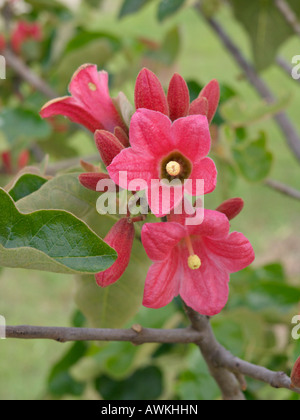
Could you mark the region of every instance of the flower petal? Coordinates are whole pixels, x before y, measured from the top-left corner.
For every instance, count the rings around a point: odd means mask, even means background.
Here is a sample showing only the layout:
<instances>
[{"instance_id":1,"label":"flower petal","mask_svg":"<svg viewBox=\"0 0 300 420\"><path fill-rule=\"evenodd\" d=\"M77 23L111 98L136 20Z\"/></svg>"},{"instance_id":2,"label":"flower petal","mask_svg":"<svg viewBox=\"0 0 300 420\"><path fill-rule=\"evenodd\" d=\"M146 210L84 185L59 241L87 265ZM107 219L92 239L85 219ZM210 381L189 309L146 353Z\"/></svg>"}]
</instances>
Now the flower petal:
<instances>
[{"instance_id":1,"label":"flower petal","mask_svg":"<svg viewBox=\"0 0 300 420\"><path fill-rule=\"evenodd\" d=\"M162 261L166 259L171 253L176 246L186 235L186 229L181 225L177 223L148 223L143 226L142 233L142 242L146 252L149 258L153 261Z\"/></svg>"},{"instance_id":2,"label":"flower petal","mask_svg":"<svg viewBox=\"0 0 300 420\"><path fill-rule=\"evenodd\" d=\"M152 180L151 185L146 192L147 194L147 200L150 208L152 212L156 217L160 218L170 214L172 210L176 207L182 202L184 195L184 188L180 182L178 186L174 186L166 185L158 180L154 181Z\"/></svg>"},{"instance_id":3,"label":"flower petal","mask_svg":"<svg viewBox=\"0 0 300 420\"><path fill-rule=\"evenodd\" d=\"M227 239L223 240L217 240L209 238L205 238L205 244L207 248L214 256L220 266L224 267L224 269L231 273L237 272L244 269L248 266L253 262L255 258L255 254L252 246L248 239L241 233L233 232Z\"/></svg>"},{"instance_id":4,"label":"flower petal","mask_svg":"<svg viewBox=\"0 0 300 420\"><path fill-rule=\"evenodd\" d=\"M200 270L191 270L188 266L188 251L180 257L183 265L184 276L181 282L180 295L186 304L200 314L207 316L214 316L221 312L228 300L229 292L229 275L227 271L221 269L211 259L207 257L206 253L202 246L201 250L197 249L197 254L200 258L202 264Z\"/></svg>"},{"instance_id":5,"label":"flower petal","mask_svg":"<svg viewBox=\"0 0 300 420\"><path fill-rule=\"evenodd\" d=\"M175 121L171 129L173 138L174 136L175 147L194 163L196 159L199 160L205 157L209 154L211 147L211 140L208 122L206 116L197 115L193 115L185 118L181 118Z\"/></svg>"},{"instance_id":6,"label":"flower petal","mask_svg":"<svg viewBox=\"0 0 300 420\"><path fill-rule=\"evenodd\" d=\"M42 118L47 118L59 115L63 115L69 118L72 122L80 124L87 128L89 131L94 132L98 129L103 129L104 127L99 120L95 119L93 115L89 111L85 109L83 105L77 100L75 98L66 96L66 97L59 98L52 100L45 104L40 113Z\"/></svg>"},{"instance_id":7,"label":"flower petal","mask_svg":"<svg viewBox=\"0 0 300 420\"><path fill-rule=\"evenodd\" d=\"M217 240L225 240L229 237L230 225L228 218L222 213L216 211L204 209L204 219L202 225L188 226L187 228L190 235L195 236L199 236L207 238L211 238Z\"/></svg>"},{"instance_id":8,"label":"flower petal","mask_svg":"<svg viewBox=\"0 0 300 420\"><path fill-rule=\"evenodd\" d=\"M146 157L140 153L136 153L132 148L123 149L120 154L116 156L112 162L107 168L108 173L113 181L122 188L127 190L136 191L137 189L129 186L129 184L134 181L136 183L139 179L144 186L144 187L139 189L143 190L150 186L151 186L151 179L158 179L159 175L156 161L151 157Z\"/></svg>"},{"instance_id":9,"label":"flower petal","mask_svg":"<svg viewBox=\"0 0 300 420\"><path fill-rule=\"evenodd\" d=\"M213 160L209 158L205 158L194 163L192 174L190 176L190 180L204 180L204 194L208 194L214 191L216 187L217 183L217 169ZM192 190L188 191L193 195L197 195L197 186L196 182L192 182Z\"/></svg>"},{"instance_id":10,"label":"flower petal","mask_svg":"<svg viewBox=\"0 0 300 420\"><path fill-rule=\"evenodd\" d=\"M158 112L152 111L145 109L139 109L132 118L130 129L130 142L133 149L138 152L143 153L144 157L151 156L156 157L156 160L166 155L174 150L174 143L171 136L171 127L172 123L168 117Z\"/></svg>"},{"instance_id":11,"label":"flower petal","mask_svg":"<svg viewBox=\"0 0 300 420\"><path fill-rule=\"evenodd\" d=\"M169 86L168 95L169 112L170 118L173 122L174 121L179 118L187 116L189 111L190 103L190 99L189 90L187 85L185 81L180 75L176 73L172 78Z\"/></svg>"},{"instance_id":12,"label":"flower petal","mask_svg":"<svg viewBox=\"0 0 300 420\"><path fill-rule=\"evenodd\" d=\"M178 273L179 259L178 250L175 248L169 258L162 262L158 262L151 266L148 272L145 286L143 304L145 307L157 309L168 305L179 293L179 286L180 288L179 277L180 273Z\"/></svg>"},{"instance_id":13,"label":"flower petal","mask_svg":"<svg viewBox=\"0 0 300 420\"><path fill-rule=\"evenodd\" d=\"M135 90L135 101L136 109L145 108L151 110L160 112L166 115L169 115L168 105L165 93L161 84L159 80L155 74L148 69L144 68L139 74L137 78Z\"/></svg>"}]
</instances>

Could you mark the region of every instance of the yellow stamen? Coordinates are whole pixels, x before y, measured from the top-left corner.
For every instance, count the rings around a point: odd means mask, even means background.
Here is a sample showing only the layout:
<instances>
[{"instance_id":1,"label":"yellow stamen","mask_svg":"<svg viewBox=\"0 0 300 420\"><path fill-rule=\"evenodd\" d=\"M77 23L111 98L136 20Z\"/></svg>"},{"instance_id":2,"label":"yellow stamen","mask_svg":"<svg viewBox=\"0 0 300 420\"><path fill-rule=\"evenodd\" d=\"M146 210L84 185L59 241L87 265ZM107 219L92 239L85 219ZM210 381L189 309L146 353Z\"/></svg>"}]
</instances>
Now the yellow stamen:
<instances>
[{"instance_id":1,"label":"yellow stamen","mask_svg":"<svg viewBox=\"0 0 300 420\"><path fill-rule=\"evenodd\" d=\"M88 85L89 89L92 91L96 91L97 90L97 86L93 83L90 82Z\"/></svg>"},{"instance_id":2,"label":"yellow stamen","mask_svg":"<svg viewBox=\"0 0 300 420\"><path fill-rule=\"evenodd\" d=\"M174 177L179 175L181 171L181 166L178 162L174 161L171 161L167 164L166 169L167 173L171 176L175 176Z\"/></svg>"},{"instance_id":3,"label":"yellow stamen","mask_svg":"<svg viewBox=\"0 0 300 420\"><path fill-rule=\"evenodd\" d=\"M188 259L188 265L191 270L197 270L201 267L202 263L200 257L195 254L190 236L189 236L185 238L188 250L190 255Z\"/></svg>"},{"instance_id":4,"label":"yellow stamen","mask_svg":"<svg viewBox=\"0 0 300 420\"><path fill-rule=\"evenodd\" d=\"M197 255L191 255L188 259L188 264L189 268L193 270L197 270L201 267L202 263L200 259Z\"/></svg>"}]
</instances>

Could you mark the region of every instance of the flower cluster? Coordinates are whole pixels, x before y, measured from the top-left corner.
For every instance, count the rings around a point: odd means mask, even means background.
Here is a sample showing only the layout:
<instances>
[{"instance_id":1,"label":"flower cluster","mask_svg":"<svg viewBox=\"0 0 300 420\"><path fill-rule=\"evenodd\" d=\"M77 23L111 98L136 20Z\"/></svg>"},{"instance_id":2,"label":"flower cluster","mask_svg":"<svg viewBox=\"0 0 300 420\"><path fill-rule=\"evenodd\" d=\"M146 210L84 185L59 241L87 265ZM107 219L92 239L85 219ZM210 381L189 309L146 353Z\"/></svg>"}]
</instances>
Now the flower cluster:
<instances>
[{"instance_id":1,"label":"flower cluster","mask_svg":"<svg viewBox=\"0 0 300 420\"><path fill-rule=\"evenodd\" d=\"M72 78L69 88L71 96L56 99L46 104L41 111L42 117L47 118L57 115L63 115L84 126L94 134L95 142L108 173L100 172L92 165L84 164L88 172L79 176L82 186L96 191L100 180L111 180L120 188L137 193L136 180L142 180L149 208L156 217L163 218L163 222L143 224L141 239L148 256L153 262L146 279L143 305L152 308L160 308L170 303L179 294L186 304L203 315L212 316L218 314L228 301L230 274L243 269L254 261L254 252L250 243L242 233L230 233L230 221L240 213L244 204L239 198L226 201L216 210L204 210L203 222L195 226L188 224L189 214L178 214L177 209L185 200L185 194L197 196L195 181L202 180L204 184L203 194L213 193L217 183L217 171L214 161L208 156L211 149L210 125L218 108L220 96L219 84L215 79L204 87L197 99L191 103L188 86L183 78L177 73L171 78L167 96L157 76L147 69L143 69L138 76L135 89L135 110L131 109L125 97L121 92L118 99L111 98L108 86L108 73L98 71L96 66L88 64L81 67ZM118 259L110 269L95 276L98 286L105 287L115 283L124 273L129 263L135 234L134 223L143 221L146 217L133 217L128 208L128 214L117 222L104 240L118 252ZM169 192L168 207L162 204L166 188Z\"/></svg>"},{"instance_id":2,"label":"flower cluster","mask_svg":"<svg viewBox=\"0 0 300 420\"><path fill-rule=\"evenodd\" d=\"M16 54L21 54L23 44L29 40L39 41L38 42L42 40L42 31L41 27L38 23L34 23L20 20L15 26L11 34L10 39L10 43L13 50ZM0 50L3 50L6 46L7 42L4 36L0 34Z\"/></svg>"}]
</instances>

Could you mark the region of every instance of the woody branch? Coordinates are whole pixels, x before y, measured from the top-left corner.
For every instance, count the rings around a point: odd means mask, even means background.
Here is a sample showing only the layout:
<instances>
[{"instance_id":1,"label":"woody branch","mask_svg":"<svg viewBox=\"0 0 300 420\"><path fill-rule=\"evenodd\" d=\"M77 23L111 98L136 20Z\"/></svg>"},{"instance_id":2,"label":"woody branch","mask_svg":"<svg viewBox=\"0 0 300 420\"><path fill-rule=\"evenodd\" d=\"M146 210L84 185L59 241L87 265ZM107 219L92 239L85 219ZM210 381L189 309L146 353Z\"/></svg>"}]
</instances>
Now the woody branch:
<instances>
[{"instance_id":1,"label":"woody branch","mask_svg":"<svg viewBox=\"0 0 300 420\"><path fill-rule=\"evenodd\" d=\"M76 328L45 327L33 326L6 326L6 339L23 339L27 340L34 339L53 340L61 343L81 341L100 341L104 342L115 341L123 341L130 342L136 345L140 345L148 343L156 343L163 344L167 343L178 344L187 344L192 343L197 345L206 361L213 376L221 389L224 399L244 399L240 386L240 377L244 375L268 384L276 388L285 388L300 394L300 390L292 389L290 378L285 373L273 372L262 367L244 361L235 357L223 347L218 342L214 335L208 318L200 315L189 308L185 308L192 325L190 328L169 330L144 328L138 324L129 329L98 329Z\"/></svg>"}]
</instances>

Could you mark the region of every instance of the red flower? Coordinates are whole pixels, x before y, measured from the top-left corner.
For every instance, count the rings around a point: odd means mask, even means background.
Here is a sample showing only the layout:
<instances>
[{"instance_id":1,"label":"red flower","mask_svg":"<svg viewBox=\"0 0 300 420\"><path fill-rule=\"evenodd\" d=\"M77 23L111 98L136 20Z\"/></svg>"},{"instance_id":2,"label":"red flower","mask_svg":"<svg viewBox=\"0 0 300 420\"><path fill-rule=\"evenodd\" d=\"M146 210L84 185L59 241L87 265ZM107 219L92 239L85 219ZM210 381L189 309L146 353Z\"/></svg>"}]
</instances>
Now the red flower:
<instances>
[{"instance_id":1,"label":"red flower","mask_svg":"<svg viewBox=\"0 0 300 420\"><path fill-rule=\"evenodd\" d=\"M104 71L98 72L96 65L87 64L80 67L73 76L69 86L69 90L72 96L58 98L47 103L41 110L41 117L46 118L58 115L63 115L69 118L73 122L81 124L93 133L99 129L106 130L113 133L116 127L121 127L124 131L128 131L123 120L113 102L109 94L108 79L108 74Z\"/></svg>"},{"instance_id":2,"label":"red flower","mask_svg":"<svg viewBox=\"0 0 300 420\"><path fill-rule=\"evenodd\" d=\"M107 270L96 275L96 280L98 285L102 287L106 287L111 285L120 279L120 278L124 273L129 263L135 234L134 226L130 219L126 218L123 218L116 223L106 237L105 242L113 248L118 254L118 258L114 264Z\"/></svg>"},{"instance_id":3,"label":"red flower","mask_svg":"<svg viewBox=\"0 0 300 420\"><path fill-rule=\"evenodd\" d=\"M146 185L149 205L155 215L160 216L169 213L182 198L184 192L182 185L186 180L204 180L204 194L212 192L216 185L217 171L214 163L211 159L206 157L210 151L211 143L208 123L206 117L198 115L178 119L173 124L169 118L161 113L140 108L132 117L130 129L130 137L131 147L123 150L115 157L112 163L107 169L111 178L116 184L125 189L135 191L134 187L129 184L138 179L143 180ZM173 190L177 190L176 199L172 196L168 209L162 208L163 198L163 192L159 185L152 182L154 180L166 180L171 181L176 180L180 181ZM196 196L196 183L187 191Z\"/></svg>"},{"instance_id":4,"label":"red flower","mask_svg":"<svg viewBox=\"0 0 300 420\"><path fill-rule=\"evenodd\" d=\"M292 386L294 388L299 388L300 390L300 357L299 357L295 364L293 369L292 372L291 376Z\"/></svg>"},{"instance_id":5,"label":"red flower","mask_svg":"<svg viewBox=\"0 0 300 420\"><path fill-rule=\"evenodd\" d=\"M11 44L13 49L17 54L21 53L21 49L24 42L31 39L38 41L41 41L42 37L42 33L40 25L36 23L32 23L24 21L19 21L14 31L13 32L11 39Z\"/></svg>"},{"instance_id":6,"label":"red flower","mask_svg":"<svg viewBox=\"0 0 300 420\"><path fill-rule=\"evenodd\" d=\"M220 98L220 88L217 80L212 80L201 92L198 98L190 104L190 98L188 86L183 78L178 74L174 75L170 83L167 98L159 80L156 75L146 68L140 72L137 79L135 91L135 101L136 109L143 108L160 112L170 117L171 120L174 121L179 118L198 114L207 116L210 124L216 112Z\"/></svg>"},{"instance_id":7,"label":"red flower","mask_svg":"<svg viewBox=\"0 0 300 420\"><path fill-rule=\"evenodd\" d=\"M144 297L144 306L152 308L160 308L170 303L176 296L180 295L187 305L196 311L204 315L211 316L218 314L225 306L228 299L230 274L242 270L253 262L255 257L253 249L250 243L243 234L235 232L230 234L230 227L228 219L224 214L206 209L203 224L196 226L186 226L173 222L148 224L144 225L142 233L142 241L149 258L154 262L147 275Z\"/></svg>"}]
</instances>

